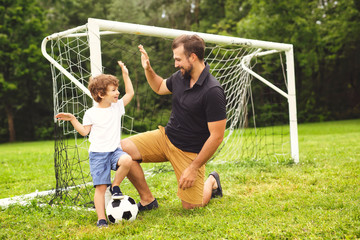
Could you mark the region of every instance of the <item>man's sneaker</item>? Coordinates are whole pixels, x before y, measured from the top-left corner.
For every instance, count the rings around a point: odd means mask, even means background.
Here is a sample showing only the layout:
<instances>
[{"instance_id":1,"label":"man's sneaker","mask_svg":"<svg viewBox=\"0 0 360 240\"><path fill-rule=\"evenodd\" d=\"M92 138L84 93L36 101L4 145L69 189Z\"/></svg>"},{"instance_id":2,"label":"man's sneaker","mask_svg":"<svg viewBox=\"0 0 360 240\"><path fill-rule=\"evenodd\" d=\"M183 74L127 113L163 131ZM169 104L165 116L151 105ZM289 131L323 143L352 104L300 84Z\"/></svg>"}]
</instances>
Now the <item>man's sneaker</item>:
<instances>
[{"instance_id":1,"label":"man's sneaker","mask_svg":"<svg viewBox=\"0 0 360 240\"><path fill-rule=\"evenodd\" d=\"M150 210L158 208L158 203L156 197L155 200L150 203L149 204L145 206L141 205L141 204L139 201L137 204L139 211L139 212L147 210Z\"/></svg>"},{"instance_id":2,"label":"man's sneaker","mask_svg":"<svg viewBox=\"0 0 360 240\"><path fill-rule=\"evenodd\" d=\"M121 200L125 197L124 196L121 191L119 187L120 186L112 186L114 187L110 187L110 191L112 195L112 199L117 200Z\"/></svg>"},{"instance_id":3,"label":"man's sneaker","mask_svg":"<svg viewBox=\"0 0 360 240\"><path fill-rule=\"evenodd\" d=\"M99 221L98 219L97 226L99 228L101 228L106 227L104 228L108 227L108 224L106 220L104 219L100 219Z\"/></svg>"},{"instance_id":4,"label":"man's sneaker","mask_svg":"<svg viewBox=\"0 0 360 240\"><path fill-rule=\"evenodd\" d=\"M209 176L212 175L215 179L217 183L218 187L217 188L212 190L211 200L213 198L219 197L222 197L223 196L222 189L221 185L220 180L219 174L216 172L214 171L210 173Z\"/></svg>"}]
</instances>

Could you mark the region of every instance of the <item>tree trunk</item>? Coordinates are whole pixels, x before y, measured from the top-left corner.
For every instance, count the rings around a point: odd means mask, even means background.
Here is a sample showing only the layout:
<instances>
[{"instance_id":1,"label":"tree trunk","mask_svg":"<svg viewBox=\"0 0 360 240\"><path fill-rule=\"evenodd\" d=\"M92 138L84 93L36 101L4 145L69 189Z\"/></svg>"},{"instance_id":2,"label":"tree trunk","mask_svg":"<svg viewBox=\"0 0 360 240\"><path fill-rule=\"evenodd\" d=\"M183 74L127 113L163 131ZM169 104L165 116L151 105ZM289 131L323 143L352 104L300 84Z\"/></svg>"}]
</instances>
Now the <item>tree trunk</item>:
<instances>
[{"instance_id":1,"label":"tree trunk","mask_svg":"<svg viewBox=\"0 0 360 240\"><path fill-rule=\"evenodd\" d=\"M9 138L9 142L14 142L16 141L16 137L14 123L14 115L12 109L10 105L6 104L5 107L5 109L8 121Z\"/></svg>"},{"instance_id":2,"label":"tree trunk","mask_svg":"<svg viewBox=\"0 0 360 240\"><path fill-rule=\"evenodd\" d=\"M200 24L200 0L195 0L194 15L194 21L197 25L198 28Z\"/></svg>"}]
</instances>

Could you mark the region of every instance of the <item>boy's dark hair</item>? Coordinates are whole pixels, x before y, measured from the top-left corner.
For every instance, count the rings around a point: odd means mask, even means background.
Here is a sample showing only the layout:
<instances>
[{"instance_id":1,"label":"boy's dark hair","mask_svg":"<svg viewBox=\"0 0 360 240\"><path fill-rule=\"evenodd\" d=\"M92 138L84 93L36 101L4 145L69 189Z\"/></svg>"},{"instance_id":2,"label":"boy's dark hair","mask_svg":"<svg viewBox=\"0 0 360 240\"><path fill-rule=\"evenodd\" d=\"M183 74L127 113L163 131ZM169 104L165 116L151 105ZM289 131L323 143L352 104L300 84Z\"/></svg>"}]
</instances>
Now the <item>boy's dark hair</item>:
<instances>
[{"instance_id":1,"label":"boy's dark hair","mask_svg":"<svg viewBox=\"0 0 360 240\"><path fill-rule=\"evenodd\" d=\"M204 40L197 35L196 34L192 35L188 35L184 34L185 35L181 35L174 39L172 45L172 49L175 49L182 45L184 46L184 54L188 57L190 57L191 53L193 53L197 56L200 61L204 61L205 48L205 44Z\"/></svg>"},{"instance_id":2,"label":"boy's dark hair","mask_svg":"<svg viewBox=\"0 0 360 240\"><path fill-rule=\"evenodd\" d=\"M115 76L108 74L101 74L97 76L93 78L94 77L90 77L89 82L88 88L94 100L99 103L99 101L100 103L102 98L98 95L105 96L106 94L107 88L109 85L113 85L116 87L120 86L119 85L119 81Z\"/></svg>"}]
</instances>

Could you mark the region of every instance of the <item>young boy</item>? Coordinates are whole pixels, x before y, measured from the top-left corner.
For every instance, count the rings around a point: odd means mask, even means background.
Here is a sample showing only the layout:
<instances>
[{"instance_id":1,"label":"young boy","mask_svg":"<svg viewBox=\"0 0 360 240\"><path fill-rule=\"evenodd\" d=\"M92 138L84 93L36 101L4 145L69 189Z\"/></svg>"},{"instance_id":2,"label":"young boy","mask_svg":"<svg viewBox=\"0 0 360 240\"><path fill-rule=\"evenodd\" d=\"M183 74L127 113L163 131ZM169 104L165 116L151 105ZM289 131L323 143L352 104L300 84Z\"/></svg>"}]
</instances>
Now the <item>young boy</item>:
<instances>
[{"instance_id":1,"label":"young boy","mask_svg":"<svg viewBox=\"0 0 360 240\"><path fill-rule=\"evenodd\" d=\"M94 100L97 104L86 111L83 120L83 125L78 121L72 113L59 113L54 117L59 120L70 121L76 130L83 136L85 136L90 133L89 138L90 143L89 152L90 170L92 177L95 190L94 202L98 218L97 225L99 228L108 226L105 214L105 193L107 186L111 185L110 189L113 199L121 199L124 197L119 186L129 171L132 162L132 158L122 150L120 143L121 137L121 117L125 112L124 108L130 101L134 95L133 87L129 75L128 70L122 61L117 61L121 68L125 87L125 94L120 100L118 98L120 94L118 90L119 81L115 76L104 74L98 76L90 79L88 87ZM110 169L116 171L113 183L111 184L111 173Z\"/></svg>"}]
</instances>

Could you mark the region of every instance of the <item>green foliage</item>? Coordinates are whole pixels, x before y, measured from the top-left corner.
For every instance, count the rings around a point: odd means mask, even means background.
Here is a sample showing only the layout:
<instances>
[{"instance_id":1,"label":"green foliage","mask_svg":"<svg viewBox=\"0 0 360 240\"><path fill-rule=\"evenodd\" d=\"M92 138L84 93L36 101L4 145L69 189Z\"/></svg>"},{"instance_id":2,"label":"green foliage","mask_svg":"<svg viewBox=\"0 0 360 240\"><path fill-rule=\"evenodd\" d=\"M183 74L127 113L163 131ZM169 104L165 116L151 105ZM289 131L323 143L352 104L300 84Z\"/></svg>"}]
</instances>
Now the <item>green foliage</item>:
<instances>
[{"instance_id":1,"label":"green foliage","mask_svg":"<svg viewBox=\"0 0 360 240\"><path fill-rule=\"evenodd\" d=\"M325 105L332 114L333 118L346 117L351 117L356 116L359 109L360 74L360 70L357 66L359 65L359 57L360 51L358 42L360 41L360 25L355 23L360 21L360 12L356 5L356 1L333 1L316 12L318 22L317 26L320 37L318 47L321 65L318 77L318 82L315 88L320 88L322 95L326 94L326 98L322 97L318 99L321 105ZM339 112L339 108L345 110ZM340 101L337 99L343 99Z\"/></svg>"},{"instance_id":2,"label":"green foliage","mask_svg":"<svg viewBox=\"0 0 360 240\"><path fill-rule=\"evenodd\" d=\"M358 117L360 85L359 55L360 27L359 23L360 14L358 1L302 1L298 0L292 1L277 0L271 1L256 1L252 0L238 1L209 0L199 7L205 12L218 11L217 14L204 14L197 29L211 33L236 36L253 39L258 39L277 42L291 43L294 47L296 82L297 92L298 114L300 121L317 121L323 119L338 119ZM276 79L273 75L277 71L266 71L270 75L269 79ZM212 11L211 6L216 6Z\"/></svg>"},{"instance_id":3,"label":"green foliage","mask_svg":"<svg viewBox=\"0 0 360 240\"><path fill-rule=\"evenodd\" d=\"M47 115L51 112L45 110L50 103L49 98L46 87L50 87L50 82L42 81L46 67L45 62L40 50L40 43L42 39L46 24L42 8L35 1L15 0L13 1L2 1L0 9L1 24L0 45L0 112L2 116L7 116L0 120L1 126L8 124L9 131L6 135L8 136L10 141L16 140L15 129L24 138L33 136L35 127L46 119L42 114L42 109ZM0 138L5 138L3 134Z\"/></svg>"},{"instance_id":4,"label":"green foliage","mask_svg":"<svg viewBox=\"0 0 360 240\"><path fill-rule=\"evenodd\" d=\"M93 17L93 18L108 19L111 11L112 6L111 5L113 1L111 0L55 0L51 1L45 0L38 0L41 4L46 10L46 16L50 24L47 26L49 34L66 30L70 28L82 25L86 23L88 18Z\"/></svg>"},{"instance_id":5,"label":"green foliage","mask_svg":"<svg viewBox=\"0 0 360 240\"><path fill-rule=\"evenodd\" d=\"M14 205L7 208L0 208L0 238L5 239L98 239L209 239L334 239L360 239L360 209L359 204L360 194L357 190L360 176L359 140L360 134L360 120L303 124L299 124L300 164L295 164L290 161L279 162L267 161L210 162L207 166L207 174L214 169L220 173L224 195L222 199L214 199L204 208L192 210L183 210L180 201L176 195L176 178L169 164L164 165L142 164L144 170L155 173L147 176L147 181L153 193L158 199L160 206L156 211L140 213L135 222L123 222L117 225L111 225L106 229L98 230L95 224L97 219L95 212L84 209L74 210L64 203L52 206L47 205L39 206L38 201L43 202L43 199L31 201L28 206ZM51 184L54 176L48 163L50 156L46 157L53 145L52 141L42 142L7 144L0 144L0 158L4 167L0 168L0 185L3 190L0 194L5 197L33 192L36 187ZM122 184L122 191L138 200L138 194L129 181L125 180ZM39 155L39 161L30 166L27 158L29 150ZM16 173L11 182L7 182L6 178L1 178L9 168ZM23 188L24 178L27 185ZM32 173L40 168L39 173ZM36 174L38 183L34 182ZM3 158L10 155L9 159ZM17 162L10 166L11 162Z\"/></svg>"}]
</instances>

